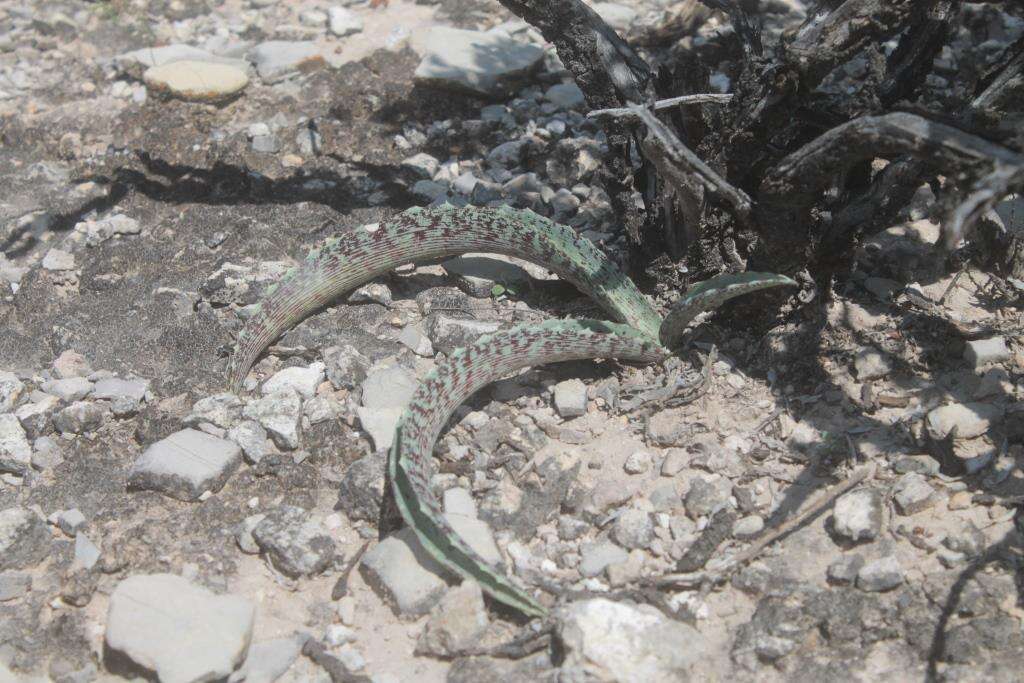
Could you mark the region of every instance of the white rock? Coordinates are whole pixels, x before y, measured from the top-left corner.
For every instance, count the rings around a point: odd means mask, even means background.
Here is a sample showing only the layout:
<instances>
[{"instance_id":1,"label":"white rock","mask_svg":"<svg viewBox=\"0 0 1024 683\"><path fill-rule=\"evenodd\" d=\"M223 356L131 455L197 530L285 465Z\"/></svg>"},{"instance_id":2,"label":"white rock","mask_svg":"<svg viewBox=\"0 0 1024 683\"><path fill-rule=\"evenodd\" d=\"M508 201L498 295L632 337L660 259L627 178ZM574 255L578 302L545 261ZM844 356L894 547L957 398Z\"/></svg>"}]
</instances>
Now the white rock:
<instances>
[{"instance_id":1,"label":"white rock","mask_svg":"<svg viewBox=\"0 0 1024 683\"><path fill-rule=\"evenodd\" d=\"M32 451L25 432L18 418L11 414L0 414L0 472L10 473L21 476L28 472L30 466Z\"/></svg>"},{"instance_id":2,"label":"white rock","mask_svg":"<svg viewBox=\"0 0 1024 683\"><path fill-rule=\"evenodd\" d=\"M363 381L361 403L366 408L405 408L418 385L415 375L404 368L396 366L373 369Z\"/></svg>"},{"instance_id":3,"label":"white rock","mask_svg":"<svg viewBox=\"0 0 1024 683\"><path fill-rule=\"evenodd\" d=\"M301 401L298 395L292 391L282 391L267 395L260 399L250 402L243 410L243 415L248 418L259 422L268 432L276 445L280 448L288 450L293 450L299 447L299 424L301 416Z\"/></svg>"},{"instance_id":4,"label":"white rock","mask_svg":"<svg viewBox=\"0 0 1024 683\"><path fill-rule=\"evenodd\" d=\"M857 355L854 362L857 378L862 381L876 379L884 377L892 371L892 365L888 356L873 348L864 348Z\"/></svg>"},{"instance_id":5,"label":"white rock","mask_svg":"<svg viewBox=\"0 0 1024 683\"><path fill-rule=\"evenodd\" d=\"M95 566L99 559L101 554L100 550L82 531L78 531L75 535L74 557L72 568L90 569Z\"/></svg>"},{"instance_id":6,"label":"white rock","mask_svg":"<svg viewBox=\"0 0 1024 683\"><path fill-rule=\"evenodd\" d=\"M903 582L904 576L902 568L896 558L891 555L886 557L866 563L858 572L856 582L857 587L868 592L878 592L890 590L897 587Z\"/></svg>"},{"instance_id":7,"label":"white rock","mask_svg":"<svg viewBox=\"0 0 1024 683\"><path fill-rule=\"evenodd\" d=\"M418 324L409 324L404 327L397 340L408 348L414 353L419 356L428 358L434 356L434 351L432 342Z\"/></svg>"},{"instance_id":8,"label":"white rock","mask_svg":"<svg viewBox=\"0 0 1024 683\"><path fill-rule=\"evenodd\" d=\"M624 464L624 470L629 474L640 474L648 471L652 465L652 457L650 453L646 451L636 451L628 456Z\"/></svg>"},{"instance_id":9,"label":"white rock","mask_svg":"<svg viewBox=\"0 0 1024 683\"><path fill-rule=\"evenodd\" d=\"M421 178L432 179L438 171L440 164L439 160L434 156L424 153L419 153L405 159L401 163L402 167L415 173Z\"/></svg>"},{"instance_id":10,"label":"white rock","mask_svg":"<svg viewBox=\"0 0 1024 683\"><path fill-rule=\"evenodd\" d=\"M13 373L5 371L0 371L0 412L7 412L13 410L24 390L24 384Z\"/></svg>"},{"instance_id":11,"label":"white rock","mask_svg":"<svg viewBox=\"0 0 1024 683\"><path fill-rule=\"evenodd\" d=\"M410 528L406 527L382 541L365 553L361 561L369 581L379 589L383 590L391 600L400 615L419 616L427 613L441 598L447 590L447 585L443 579L445 570L424 551Z\"/></svg>"},{"instance_id":12,"label":"white rock","mask_svg":"<svg viewBox=\"0 0 1024 683\"><path fill-rule=\"evenodd\" d=\"M129 485L135 488L159 491L174 498L187 501L197 500L205 491L218 492L240 463L242 450L236 443L192 429L186 429L175 433L149 446L134 464L128 475Z\"/></svg>"},{"instance_id":13,"label":"white rock","mask_svg":"<svg viewBox=\"0 0 1024 683\"><path fill-rule=\"evenodd\" d=\"M105 636L107 646L125 655L138 665L155 672L162 683L191 683L225 678L243 661L251 641L256 606L247 599L237 595L217 595L178 576L168 574L135 575L123 580L111 594Z\"/></svg>"},{"instance_id":14,"label":"white rock","mask_svg":"<svg viewBox=\"0 0 1024 683\"><path fill-rule=\"evenodd\" d=\"M560 610L556 633L564 658L560 673L566 680L621 681L642 681L646 683L665 683L690 680L694 665L707 656L709 643L695 628L681 622L669 620L654 608L646 605L634 606L600 598L571 603Z\"/></svg>"},{"instance_id":15,"label":"white rock","mask_svg":"<svg viewBox=\"0 0 1024 683\"><path fill-rule=\"evenodd\" d=\"M869 488L862 488L850 492L843 495L836 500L833 517L833 525L836 532L852 541L870 540L876 538L880 531L882 520L882 503L880 494L876 490Z\"/></svg>"},{"instance_id":16,"label":"white rock","mask_svg":"<svg viewBox=\"0 0 1024 683\"><path fill-rule=\"evenodd\" d=\"M328 15L329 31L336 36L341 37L361 32L363 29L363 21L359 15L352 11L344 7L332 7L328 9Z\"/></svg>"},{"instance_id":17,"label":"white rock","mask_svg":"<svg viewBox=\"0 0 1024 683\"><path fill-rule=\"evenodd\" d=\"M284 675L301 653L302 648L308 638L303 635L296 635L289 637L279 638L255 643L250 647L244 663L228 679L228 683L272 683Z\"/></svg>"},{"instance_id":18,"label":"white rock","mask_svg":"<svg viewBox=\"0 0 1024 683\"><path fill-rule=\"evenodd\" d=\"M1001 417L1002 411L998 406L986 403L947 404L928 412L926 423L929 434L934 440L943 440L955 430L955 436L959 439L968 439L983 435L988 431L994 421Z\"/></svg>"},{"instance_id":19,"label":"white rock","mask_svg":"<svg viewBox=\"0 0 1024 683\"><path fill-rule=\"evenodd\" d=\"M465 580L458 586L450 589L436 606L432 610L428 621L417 645L417 652L446 656L450 656L465 648L476 645L489 624L489 620L479 584L471 580Z\"/></svg>"},{"instance_id":20,"label":"white rock","mask_svg":"<svg viewBox=\"0 0 1024 683\"><path fill-rule=\"evenodd\" d=\"M266 396L274 393L286 391L293 391L307 399L312 398L315 394L318 386L324 381L325 373L325 365L320 362L315 362L307 367L292 367L283 369L277 372L264 383L260 390L262 395Z\"/></svg>"},{"instance_id":21,"label":"white rock","mask_svg":"<svg viewBox=\"0 0 1024 683\"><path fill-rule=\"evenodd\" d=\"M628 558L628 552L622 548L608 541L584 544L581 549L581 560L578 571L585 577L597 577L610 565L625 562Z\"/></svg>"},{"instance_id":22,"label":"white rock","mask_svg":"<svg viewBox=\"0 0 1024 683\"><path fill-rule=\"evenodd\" d=\"M42 267L47 270L56 271L67 271L74 270L75 266L74 255L61 249L53 248L48 251L42 262Z\"/></svg>"},{"instance_id":23,"label":"white rock","mask_svg":"<svg viewBox=\"0 0 1024 683\"><path fill-rule=\"evenodd\" d=\"M244 70L246 63L242 60L219 57L207 51L192 46L181 44L171 44L165 46L144 48L119 55L112 60L116 68L138 77L148 68L185 60L191 60L229 64Z\"/></svg>"},{"instance_id":24,"label":"white rock","mask_svg":"<svg viewBox=\"0 0 1024 683\"><path fill-rule=\"evenodd\" d=\"M761 533L765 526L763 517L756 515L749 515L738 520L734 523L733 530L733 537L740 539L745 539L754 537Z\"/></svg>"},{"instance_id":25,"label":"white rock","mask_svg":"<svg viewBox=\"0 0 1024 683\"><path fill-rule=\"evenodd\" d=\"M414 81L464 90L483 95L501 94L506 90L508 81L521 77L540 65L544 53L541 47L516 41L501 32L481 32L434 26L414 37L414 47L423 57L414 74Z\"/></svg>"},{"instance_id":26,"label":"white rock","mask_svg":"<svg viewBox=\"0 0 1024 683\"><path fill-rule=\"evenodd\" d=\"M467 489L459 487L445 489L443 496L443 506L446 514L460 515L464 517L476 518L478 514L475 501L470 493Z\"/></svg>"},{"instance_id":27,"label":"white rock","mask_svg":"<svg viewBox=\"0 0 1024 683\"><path fill-rule=\"evenodd\" d=\"M911 515L926 509L934 504L935 491L922 474L912 472L904 475L899 479L894 487L894 500L902 515Z\"/></svg>"},{"instance_id":28,"label":"white rock","mask_svg":"<svg viewBox=\"0 0 1024 683\"><path fill-rule=\"evenodd\" d=\"M229 64L192 60L183 60L148 68L144 75L144 81L151 91L166 94L186 101L215 103L230 100L239 94L249 84L249 79L245 71Z\"/></svg>"},{"instance_id":29,"label":"white rock","mask_svg":"<svg viewBox=\"0 0 1024 683\"><path fill-rule=\"evenodd\" d=\"M502 562L502 557L494 538L493 533L488 524L482 520L464 515L446 513L445 518L451 526L469 546L488 562L495 564Z\"/></svg>"},{"instance_id":30,"label":"white rock","mask_svg":"<svg viewBox=\"0 0 1024 683\"><path fill-rule=\"evenodd\" d=\"M558 382L554 388L554 402L556 410L564 418L577 417L585 414L587 406L587 391L586 386L581 380L574 378Z\"/></svg>"},{"instance_id":31,"label":"white rock","mask_svg":"<svg viewBox=\"0 0 1024 683\"><path fill-rule=\"evenodd\" d=\"M1010 353L1004 337L995 337L987 339L968 341L965 345L963 355L965 359L977 369L987 364L1004 362L1010 358Z\"/></svg>"}]
</instances>

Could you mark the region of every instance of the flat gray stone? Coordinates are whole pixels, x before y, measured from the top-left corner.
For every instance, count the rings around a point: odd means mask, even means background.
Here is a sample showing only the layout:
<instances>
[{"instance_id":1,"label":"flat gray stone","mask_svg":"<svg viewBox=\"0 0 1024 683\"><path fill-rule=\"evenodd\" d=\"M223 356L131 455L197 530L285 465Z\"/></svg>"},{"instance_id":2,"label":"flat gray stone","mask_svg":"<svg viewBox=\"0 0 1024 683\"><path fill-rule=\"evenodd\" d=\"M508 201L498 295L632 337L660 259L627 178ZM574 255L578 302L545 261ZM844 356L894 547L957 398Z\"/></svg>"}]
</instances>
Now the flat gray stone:
<instances>
[{"instance_id":1,"label":"flat gray stone","mask_svg":"<svg viewBox=\"0 0 1024 683\"><path fill-rule=\"evenodd\" d=\"M586 414L587 406L587 387L581 380L573 378L559 382L554 386L554 404L557 411L563 418L577 417Z\"/></svg>"},{"instance_id":2,"label":"flat gray stone","mask_svg":"<svg viewBox=\"0 0 1024 683\"><path fill-rule=\"evenodd\" d=\"M707 656L709 644L702 634L688 624L668 619L654 608L646 605L635 606L598 598L570 603L559 609L555 636L564 655L560 673L565 680L640 681L647 683L663 683L691 680L695 664Z\"/></svg>"},{"instance_id":3,"label":"flat gray stone","mask_svg":"<svg viewBox=\"0 0 1024 683\"><path fill-rule=\"evenodd\" d=\"M446 183L430 180L422 179L415 182L410 189L411 194L418 199L424 202L430 203L447 198L449 187Z\"/></svg>"},{"instance_id":4,"label":"flat gray stone","mask_svg":"<svg viewBox=\"0 0 1024 683\"><path fill-rule=\"evenodd\" d=\"M324 60L319 48L316 44L310 41L267 41L255 46L249 55L249 59L254 63L261 79L268 84L279 82L303 70L313 68L324 64Z\"/></svg>"},{"instance_id":5,"label":"flat gray stone","mask_svg":"<svg viewBox=\"0 0 1024 683\"><path fill-rule=\"evenodd\" d=\"M432 610L416 648L417 653L438 656L451 656L469 647L477 644L489 624L489 620L479 584L471 580L464 580L462 584L449 590Z\"/></svg>"},{"instance_id":6,"label":"flat gray stone","mask_svg":"<svg viewBox=\"0 0 1024 683\"><path fill-rule=\"evenodd\" d=\"M70 537L74 537L80 528L85 527L86 519L79 509L73 507L72 509L61 511L54 516L51 516L51 520L54 521L64 534Z\"/></svg>"},{"instance_id":7,"label":"flat gray stone","mask_svg":"<svg viewBox=\"0 0 1024 683\"><path fill-rule=\"evenodd\" d=\"M931 507L934 503L935 490L920 473L909 473L902 476L897 482L894 488L894 500L902 515L911 515Z\"/></svg>"},{"instance_id":8,"label":"flat gray stone","mask_svg":"<svg viewBox=\"0 0 1024 683\"><path fill-rule=\"evenodd\" d=\"M249 82L248 76L244 70L232 65L199 60L183 60L148 68L142 78L151 91L187 101L213 103L225 102L235 97L245 89Z\"/></svg>"},{"instance_id":9,"label":"flat gray stone","mask_svg":"<svg viewBox=\"0 0 1024 683\"><path fill-rule=\"evenodd\" d=\"M1004 337L995 337L987 339L967 341L963 353L964 359L974 367L978 368L988 364L1003 362L1010 359L1010 352Z\"/></svg>"},{"instance_id":10,"label":"flat gray stone","mask_svg":"<svg viewBox=\"0 0 1024 683\"><path fill-rule=\"evenodd\" d=\"M858 571L856 583L857 587L866 592L882 592L898 587L904 580L903 570L894 555L868 562Z\"/></svg>"},{"instance_id":11,"label":"flat gray stone","mask_svg":"<svg viewBox=\"0 0 1024 683\"><path fill-rule=\"evenodd\" d=\"M74 569L90 569L94 567L98 561L101 555L100 549L83 532L79 531L75 534L74 556L72 567Z\"/></svg>"},{"instance_id":12,"label":"flat gray stone","mask_svg":"<svg viewBox=\"0 0 1024 683\"><path fill-rule=\"evenodd\" d=\"M400 616L417 617L428 613L447 591L447 583L441 577L447 572L424 551L410 528L406 527L382 541L365 553L361 561L361 571L368 582L384 593Z\"/></svg>"},{"instance_id":13,"label":"flat gray stone","mask_svg":"<svg viewBox=\"0 0 1024 683\"><path fill-rule=\"evenodd\" d=\"M273 393L251 402L243 410L243 416L256 421L265 428L276 445L280 448L287 450L293 450L299 447L299 426L301 415L301 401L298 395L292 391L283 391Z\"/></svg>"},{"instance_id":14,"label":"flat gray stone","mask_svg":"<svg viewBox=\"0 0 1024 683\"><path fill-rule=\"evenodd\" d=\"M963 404L958 403L942 406L934 409L927 414L926 424L929 435L936 440L943 440L955 430L955 436L959 439L970 439L985 434L996 420L1002 416L1002 409L994 404L975 402Z\"/></svg>"},{"instance_id":15,"label":"flat gray stone","mask_svg":"<svg viewBox=\"0 0 1024 683\"><path fill-rule=\"evenodd\" d=\"M628 552L623 548L608 541L584 544L581 549L581 560L578 571L585 577L597 577L610 565L625 562L629 556Z\"/></svg>"},{"instance_id":16,"label":"flat gray stone","mask_svg":"<svg viewBox=\"0 0 1024 683\"><path fill-rule=\"evenodd\" d=\"M871 488L862 488L850 492L843 495L836 500L833 516L833 527L836 533L854 542L875 539L880 532L882 520L882 501L880 493L876 490Z\"/></svg>"},{"instance_id":17,"label":"flat gray stone","mask_svg":"<svg viewBox=\"0 0 1024 683\"><path fill-rule=\"evenodd\" d=\"M361 401L362 406L369 408L405 408L418 385L416 377L411 372L400 366L390 366L372 370L363 382Z\"/></svg>"},{"instance_id":18,"label":"flat gray stone","mask_svg":"<svg viewBox=\"0 0 1024 683\"><path fill-rule=\"evenodd\" d=\"M266 430L257 422L253 420L246 420L233 427L227 433L227 437L240 445L248 461L255 464L262 460L268 454L274 452L266 437Z\"/></svg>"},{"instance_id":19,"label":"flat gray stone","mask_svg":"<svg viewBox=\"0 0 1024 683\"><path fill-rule=\"evenodd\" d=\"M249 648L247 656L241 667L230 675L227 683L272 683L285 674L299 656L308 636L300 633L290 637L277 638L255 643Z\"/></svg>"},{"instance_id":20,"label":"flat gray stone","mask_svg":"<svg viewBox=\"0 0 1024 683\"><path fill-rule=\"evenodd\" d=\"M520 80L540 65L543 59L543 49L536 45L521 43L500 32L483 32L457 29L435 25L416 38L415 47L423 57L414 74L414 81L485 95L504 94L512 81Z\"/></svg>"},{"instance_id":21,"label":"flat gray stone","mask_svg":"<svg viewBox=\"0 0 1024 683\"><path fill-rule=\"evenodd\" d=\"M33 468L37 470L46 470L55 467L64 461L63 452L56 439L48 436L43 436L36 439L33 444L33 450L31 462Z\"/></svg>"},{"instance_id":22,"label":"flat gray stone","mask_svg":"<svg viewBox=\"0 0 1024 683\"><path fill-rule=\"evenodd\" d=\"M92 402L76 401L57 413L54 418L54 427L63 434L82 434L94 431L103 425L110 412L107 407Z\"/></svg>"},{"instance_id":23,"label":"flat gray stone","mask_svg":"<svg viewBox=\"0 0 1024 683\"><path fill-rule=\"evenodd\" d=\"M41 264L44 269L52 271L69 271L75 269L74 255L69 252L60 249L54 248L48 251Z\"/></svg>"},{"instance_id":24,"label":"flat gray stone","mask_svg":"<svg viewBox=\"0 0 1024 683\"><path fill-rule=\"evenodd\" d=\"M252 537L276 569L287 576L294 578L319 574L333 562L336 546L327 529L319 522L311 518L310 513L299 507L283 505L266 513L265 517L252 530Z\"/></svg>"},{"instance_id":25,"label":"flat gray stone","mask_svg":"<svg viewBox=\"0 0 1024 683\"><path fill-rule=\"evenodd\" d=\"M443 496L443 507L446 514L475 518L478 516L476 505L471 493L467 489L460 487L454 487L445 490Z\"/></svg>"},{"instance_id":26,"label":"flat gray stone","mask_svg":"<svg viewBox=\"0 0 1024 683\"><path fill-rule=\"evenodd\" d=\"M749 515L736 521L733 527L733 536L738 539L745 539L752 538L760 534L763 530L765 526L764 519L759 515Z\"/></svg>"},{"instance_id":27,"label":"flat gray stone","mask_svg":"<svg viewBox=\"0 0 1024 683\"><path fill-rule=\"evenodd\" d=\"M390 448L393 442L396 428L404 409L400 408L370 408L359 406L356 411L361 427L367 434L373 443L373 448L377 451Z\"/></svg>"},{"instance_id":28,"label":"flat gray stone","mask_svg":"<svg viewBox=\"0 0 1024 683\"><path fill-rule=\"evenodd\" d=\"M155 672L162 683L191 683L223 679L232 673L245 657L251 641L256 606L248 599L235 595L217 595L178 576L169 574L133 575L122 581L110 596L105 638L108 647L122 653L139 666Z\"/></svg>"},{"instance_id":29,"label":"flat gray stone","mask_svg":"<svg viewBox=\"0 0 1024 683\"><path fill-rule=\"evenodd\" d=\"M98 220L86 220L75 225L75 230L85 234L87 246L96 246L116 235L132 235L141 233L141 226L138 220L122 214L115 214Z\"/></svg>"},{"instance_id":30,"label":"flat gray stone","mask_svg":"<svg viewBox=\"0 0 1024 683\"><path fill-rule=\"evenodd\" d=\"M155 490L182 501L195 501L206 491L218 492L241 463L241 449L236 443L192 429L186 429L175 433L149 446L135 462L128 475L129 486L136 489Z\"/></svg>"},{"instance_id":31,"label":"flat gray stone","mask_svg":"<svg viewBox=\"0 0 1024 683\"><path fill-rule=\"evenodd\" d=\"M654 538L654 526L649 510L635 504L624 510L618 515L612 528L611 535L615 542L627 549L638 549L648 547Z\"/></svg>"},{"instance_id":32,"label":"flat gray stone","mask_svg":"<svg viewBox=\"0 0 1024 683\"><path fill-rule=\"evenodd\" d=\"M20 507L12 507L0 511L0 571L12 569L27 569L36 565L49 554L51 545L51 535L45 520L32 510Z\"/></svg>"},{"instance_id":33,"label":"flat gray stone","mask_svg":"<svg viewBox=\"0 0 1024 683\"><path fill-rule=\"evenodd\" d=\"M435 355L432 343L429 338L420 326L416 324L408 324L403 329L398 338L399 342L408 348L415 354L422 357L432 357Z\"/></svg>"},{"instance_id":34,"label":"flat gray stone","mask_svg":"<svg viewBox=\"0 0 1024 683\"><path fill-rule=\"evenodd\" d=\"M41 386L42 391L57 397L65 402L71 402L80 400L87 396L93 389L93 383L83 377L73 377L69 378L45 381Z\"/></svg>"},{"instance_id":35,"label":"flat gray stone","mask_svg":"<svg viewBox=\"0 0 1024 683\"><path fill-rule=\"evenodd\" d=\"M494 538L493 533L490 527L485 521L469 516L452 513L445 513L445 518L452 527L466 543L484 559L493 564L500 564L503 560Z\"/></svg>"},{"instance_id":36,"label":"flat gray stone","mask_svg":"<svg viewBox=\"0 0 1024 683\"><path fill-rule=\"evenodd\" d=\"M0 414L0 473L8 473L22 476L28 471L31 460L32 450L25 431L17 416L10 414Z\"/></svg>"},{"instance_id":37,"label":"flat gray stone","mask_svg":"<svg viewBox=\"0 0 1024 683\"><path fill-rule=\"evenodd\" d=\"M410 171L416 174L419 178L426 179L432 179L438 171L440 167L440 161L435 157L425 153L418 153L403 160L401 163L402 168Z\"/></svg>"},{"instance_id":38,"label":"flat gray stone","mask_svg":"<svg viewBox=\"0 0 1024 683\"><path fill-rule=\"evenodd\" d=\"M246 62L242 60L219 57L205 50L184 44L172 44L164 46L144 48L128 52L114 57L113 63L116 68L136 78L140 78L146 69L185 60L194 60L224 64L229 64L244 70L246 66Z\"/></svg>"},{"instance_id":39,"label":"flat gray stone","mask_svg":"<svg viewBox=\"0 0 1024 683\"><path fill-rule=\"evenodd\" d=\"M96 382L90 398L109 400L127 399L139 403L143 401L149 388L149 381L140 379L105 378Z\"/></svg>"},{"instance_id":40,"label":"flat gray stone","mask_svg":"<svg viewBox=\"0 0 1024 683\"><path fill-rule=\"evenodd\" d=\"M856 579L858 573L864 565L864 559L858 555L851 555L842 557L829 565L827 569L827 577L830 582L837 584L844 585L853 583Z\"/></svg>"},{"instance_id":41,"label":"flat gray stone","mask_svg":"<svg viewBox=\"0 0 1024 683\"><path fill-rule=\"evenodd\" d=\"M690 428L684 409L676 408L669 408L658 412L651 416L647 422L646 433L647 440L652 444L665 447L681 445L684 438L689 432Z\"/></svg>"}]
</instances>

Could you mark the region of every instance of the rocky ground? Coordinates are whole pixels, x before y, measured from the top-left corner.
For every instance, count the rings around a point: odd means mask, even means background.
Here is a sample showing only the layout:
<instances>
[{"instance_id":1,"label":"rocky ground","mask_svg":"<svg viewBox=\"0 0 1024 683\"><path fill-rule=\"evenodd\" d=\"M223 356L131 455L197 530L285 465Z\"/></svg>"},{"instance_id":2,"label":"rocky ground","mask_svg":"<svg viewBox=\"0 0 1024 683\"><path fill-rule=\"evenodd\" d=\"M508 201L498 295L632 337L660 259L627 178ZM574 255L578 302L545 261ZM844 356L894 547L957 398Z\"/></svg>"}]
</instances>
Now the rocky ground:
<instances>
[{"instance_id":1,"label":"rocky ground","mask_svg":"<svg viewBox=\"0 0 1024 683\"><path fill-rule=\"evenodd\" d=\"M407 530L377 542L384 453L401 406L438 356L487 331L553 315L598 315L591 303L541 268L479 255L398 270L291 330L255 368L244 396L224 393L225 352L263 290L319 240L411 206L442 202L524 206L567 223L622 259L626 242L595 172L603 161L604 137L548 44L492 1L388 2L179 1L2 2L0 18L0 680L92 681L139 677L169 681L640 680L1017 679L1024 647L1017 583L1021 542L1011 502L1024 493L1024 360L1018 290L999 288L985 271L948 268L938 247L931 189L923 186L900 223L864 244L855 270L832 301L763 336L708 325L696 349L720 348L708 393L688 406L645 412L632 406L661 370L599 362L537 368L495 384L462 408L439 444L436 483L451 521L477 547L528 581L541 578L587 593L560 606L552 646L514 660L463 654L516 637L522 621L484 601L475 584L458 585L424 557ZM714 568L865 464L871 476L720 585L669 592L665 612L624 598L619 589L668 572ZM961 39L991 53L1017 38L1024 25L991 7L975 4ZM652 1L599 7L625 36L660 27L679 3ZM685 40L710 50L726 31L719 16L704 13ZM768 3L777 31L802 18L798 3ZM930 86L955 87L958 64L945 52ZM1022 230L1020 199L998 209L1008 229ZM729 89L725 71L711 81Z\"/></svg>"}]
</instances>

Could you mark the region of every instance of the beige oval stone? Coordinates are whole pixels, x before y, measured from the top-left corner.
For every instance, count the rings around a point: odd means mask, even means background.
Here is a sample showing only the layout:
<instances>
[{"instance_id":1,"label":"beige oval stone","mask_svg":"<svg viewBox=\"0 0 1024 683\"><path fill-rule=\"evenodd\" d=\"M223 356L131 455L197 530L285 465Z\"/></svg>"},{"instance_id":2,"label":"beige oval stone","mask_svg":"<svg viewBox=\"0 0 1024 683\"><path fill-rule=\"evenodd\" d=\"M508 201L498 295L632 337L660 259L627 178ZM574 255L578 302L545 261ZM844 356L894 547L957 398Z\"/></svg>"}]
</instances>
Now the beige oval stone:
<instances>
[{"instance_id":1,"label":"beige oval stone","mask_svg":"<svg viewBox=\"0 0 1024 683\"><path fill-rule=\"evenodd\" d=\"M149 68L144 75L144 80L148 87L155 91L165 93L183 100L201 102L217 102L232 98L244 89L249 81L247 74L233 65L193 60L182 60Z\"/></svg>"}]
</instances>

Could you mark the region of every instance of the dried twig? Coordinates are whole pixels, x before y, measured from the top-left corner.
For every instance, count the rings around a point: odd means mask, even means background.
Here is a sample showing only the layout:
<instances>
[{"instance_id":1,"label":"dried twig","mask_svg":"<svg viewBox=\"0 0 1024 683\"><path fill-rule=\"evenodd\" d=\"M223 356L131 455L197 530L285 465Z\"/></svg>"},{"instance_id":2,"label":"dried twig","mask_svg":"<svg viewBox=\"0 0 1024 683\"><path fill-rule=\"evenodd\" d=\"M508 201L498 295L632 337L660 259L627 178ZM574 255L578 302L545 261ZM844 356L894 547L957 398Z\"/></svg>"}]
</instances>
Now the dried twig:
<instances>
[{"instance_id":1,"label":"dried twig","mask_svg":"<svg viewBox=\"0 0 1024 683\"><path fill-rule=\"evenodd\" d=\"M765 548L794 530L829 507L837 498L874 474L875 468L873 464L869 464L856 470L842 482L830 490L819 495L817 499L802 512L760 537L746 549L729 560L725 566L713 571L663 575L652 580L653 584L662 588L694 588L704 585L722 584L736 571L760 555Z\"/></svg>"},{"instance_id":2,"label":"dried twig","mask_svg":"<svg viewBox=\"0 0 1024 683\"><path fill-rule=\"evenodd\" d=\"M680 141L678 137L649 111L643 107L632 105L631 108L639 119L646 125L649 133L643 142L644 150L662 174L684 186L688 184L690 175L697 177L704 185L706 189L719 195L730 204L742 220L746 220L753 211L752 201L746 193L730 184Z\"/></svg>"},{"instance_id":3,"label":"dried twig","mask_svg":"<svg viewBox=\"0 0 1024 683\"><path fill-rule=\"evenodd\" d=\"M709 93L701 93L674 97L656 101L653 106L655 112L680 106L707 104L726 104L733 98L733 94ZM596 119L607 118L620 118L629 120L638 118L635 112L630 107L619 107L593 110L587 114L588 118Z\"/></svg>"}]
</instances>

